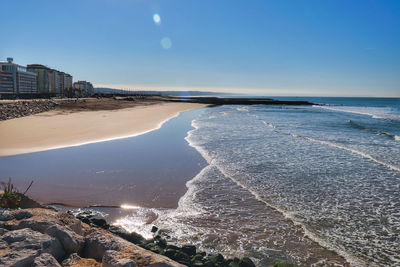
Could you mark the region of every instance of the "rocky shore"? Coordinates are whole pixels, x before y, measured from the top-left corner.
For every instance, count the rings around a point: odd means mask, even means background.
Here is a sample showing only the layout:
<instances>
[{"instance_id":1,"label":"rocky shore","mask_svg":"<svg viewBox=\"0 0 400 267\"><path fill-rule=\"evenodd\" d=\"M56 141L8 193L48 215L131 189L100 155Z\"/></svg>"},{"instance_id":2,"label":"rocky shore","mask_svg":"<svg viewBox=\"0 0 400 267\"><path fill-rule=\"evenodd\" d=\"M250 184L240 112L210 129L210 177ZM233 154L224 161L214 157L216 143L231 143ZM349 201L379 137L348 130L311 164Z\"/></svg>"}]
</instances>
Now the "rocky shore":
<instances>
[{"instance_id":1,"label":"rocky shore","mask_svg":"<svg viewBox=\"0 0 400 267\"><path fill-rule=\"evenodd\" d=\"M248 258L242 258L226 259L220 254L207 255L206 253L198 251L195 246L187 245L180 247L168 244L161 231L153 226L154 238L150 239L145 239L137 233L129 233L120 227L107 224L104 219L97 218L89 212L79 213L76 217L70 213L57 212L56 210L45 208L14 209L0 209L0 266L33 266L37 267L52 266L76 267L87 266L121 267L136 266L170 267L179 266L201 266L218 267L222 266L237 267L254 267L254 263Z\"/></svg>"},{"instance_id":2,"label":"rocky shore","mask_svg":"<svg viewBox=\"0 0 400 267\"><path fill-rule=\"evenodd\" d=\"M43 112L49 111L55 109L58 105L58 103L52 100L36 100L34 101L15 101L0 103L0 121L27 116Z\"/></svg>"},{"instance_id":3,"label":"rocky shore","mask_svg":"<svg viewBox=\"0 0 400 267\"><path fill-rule=\"evenodd\" d=\"M129 266L185 266L162 255L144 249L102 228L89 226L69 214L42 208L33 208L16 210L0 209L0 266L33 266L37 267L48 266Z\"/></svg>"},{"instance_id":4,"label":"rocky shore","mask_svg":"<svg viewBox=\"0 0 400 267\"><path fill-rule=\"evenodd\" d=\"M154 237L150 239L145 239L140 235L134 232L129 233L120 227L107 224L107 223L103 218L99 218L96 214L89 211L86 211L75 213L76 218L93 227L99 227L108 231L147 250L163 255L186 266L196 266L219 267L225 266L230 267L255 267L255 265L251 259L246 257L241 259L237 258L227 259L221 254L207 254L201 251L198 251L196 247L190 244L179 247L168 243L166 239L168 235L165 235L163 230L153 226L151 231L154 235ZM277 265L283 263L276 263L275 266L287 266L285 265Z\"/></svg>"}]
</instances>

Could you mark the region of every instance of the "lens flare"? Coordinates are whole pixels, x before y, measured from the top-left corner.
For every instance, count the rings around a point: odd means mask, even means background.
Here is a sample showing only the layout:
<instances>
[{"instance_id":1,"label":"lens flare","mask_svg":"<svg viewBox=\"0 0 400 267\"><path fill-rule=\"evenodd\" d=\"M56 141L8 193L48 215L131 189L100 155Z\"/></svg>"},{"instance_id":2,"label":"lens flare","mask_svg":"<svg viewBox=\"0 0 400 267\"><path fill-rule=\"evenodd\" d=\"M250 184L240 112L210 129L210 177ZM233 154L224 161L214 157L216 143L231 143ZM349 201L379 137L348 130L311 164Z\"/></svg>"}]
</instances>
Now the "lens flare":
<instances>
[{"instance_id":1,"label":"lens flare","mask_svg":"<svg viewBox=\"0 0 400 267\"><path fill-rule=\"evenodd\" d=\"M171 48L172 44L172 42L170 38L166 37L164 37L161 41L161 45L165 50L166 48L166 50Z\"/></svg>"},{"instance_id":2,"label":"lens flare","mask_svg":"<svg viewBox=\"0 0 400 267\"><path fill-rule=\"evenodd\" d=\"M161 22L161 18L159 14L155 13L153 16L153 20L155 24L159 25Z\"/></svg>"}]
</instances>

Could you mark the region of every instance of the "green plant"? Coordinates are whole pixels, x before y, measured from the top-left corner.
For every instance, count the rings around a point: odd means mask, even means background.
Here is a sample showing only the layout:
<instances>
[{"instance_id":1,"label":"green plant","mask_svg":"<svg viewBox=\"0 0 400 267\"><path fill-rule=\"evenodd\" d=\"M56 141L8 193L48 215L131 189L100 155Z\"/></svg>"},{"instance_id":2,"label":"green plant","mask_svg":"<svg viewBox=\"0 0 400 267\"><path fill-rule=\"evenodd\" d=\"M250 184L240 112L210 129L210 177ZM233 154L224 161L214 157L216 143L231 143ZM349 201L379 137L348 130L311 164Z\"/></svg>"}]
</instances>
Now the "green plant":
<instances>
[{"instance_id":1,"label":"green plant","mask_svg":"<svg viewBox=\"0 0 400 267\"><path fill-rule=\"evenodd\" d=\"M22 198L26 193L29 189L33 183L33 180L23 194L22 192L22 195L14 186L11 181L11 177L7 182L1 182L2 190L3 188L3 193L0 198L0 207L3 208L9 208L14 209L18 208L22 200Z\"/></svg>"}]
</instances>

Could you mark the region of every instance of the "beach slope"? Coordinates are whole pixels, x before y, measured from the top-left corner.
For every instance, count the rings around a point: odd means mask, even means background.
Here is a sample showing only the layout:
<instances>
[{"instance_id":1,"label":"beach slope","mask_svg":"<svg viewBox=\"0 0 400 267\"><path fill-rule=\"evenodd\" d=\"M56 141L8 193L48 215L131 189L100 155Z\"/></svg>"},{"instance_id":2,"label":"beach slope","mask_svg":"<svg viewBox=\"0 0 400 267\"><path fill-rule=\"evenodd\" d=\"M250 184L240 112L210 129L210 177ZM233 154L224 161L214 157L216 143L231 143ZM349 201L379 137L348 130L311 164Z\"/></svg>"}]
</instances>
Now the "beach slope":
<instances>
[{"instance_id":1,"label":"beach slope","mask_svg":"<svg viewBox=\"0 0 400 267\"><path fill-rule=\"evenodd\" d=\"M140 105L132 107L120 109L87 111L56 110L41 113L25 117L2 121L0 121L0 156L7 156L48 150L116 139L139 135L160 128L162 124L171 118L177 116L180 112L204 106L203 104L160 102L159 103L148 105Z\"/></svg>"}]
</instances>

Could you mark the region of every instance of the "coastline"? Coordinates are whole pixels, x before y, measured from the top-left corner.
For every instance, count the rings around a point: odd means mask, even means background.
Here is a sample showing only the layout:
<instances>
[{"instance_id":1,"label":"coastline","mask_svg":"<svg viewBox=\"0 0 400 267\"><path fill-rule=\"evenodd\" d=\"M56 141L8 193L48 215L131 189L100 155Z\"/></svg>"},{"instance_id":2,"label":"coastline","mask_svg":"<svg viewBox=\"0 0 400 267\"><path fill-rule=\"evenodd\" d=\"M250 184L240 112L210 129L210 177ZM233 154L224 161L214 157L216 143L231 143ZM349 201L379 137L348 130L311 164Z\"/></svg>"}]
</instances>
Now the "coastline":
<instances>
[{"instance_id":1,"label":"coastline","mask_svg":"<svg viewBox=\"0 0 400 267\"><path fill-rule=\"evenodd\" d=\"M87 111L83 109L73 110L60 110L58 109L25 117L2 121L0 123L0 157L10 156L29 153L81 145L112 140L140 135L160 128L163 123L176 116L181 112L204 106L203 104L166 102L157 102L146 105L139 105L132 107L117 109Z\"/></svg>"}]
</instances>

